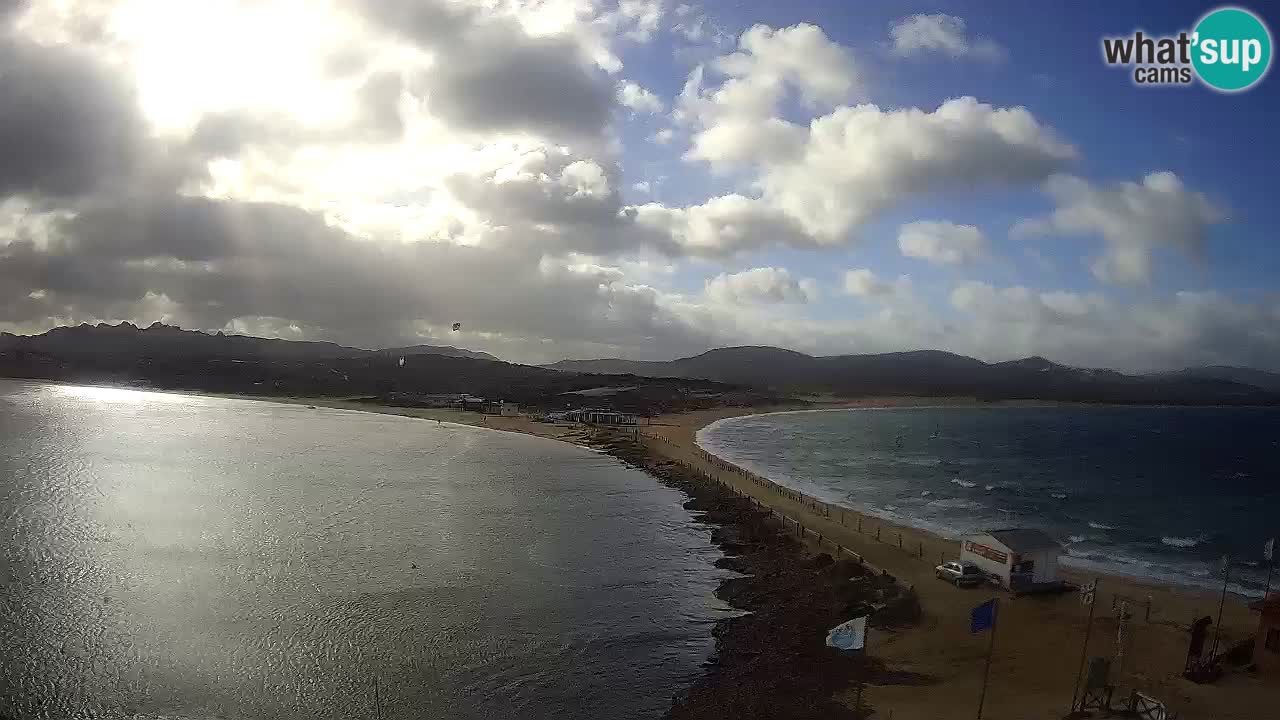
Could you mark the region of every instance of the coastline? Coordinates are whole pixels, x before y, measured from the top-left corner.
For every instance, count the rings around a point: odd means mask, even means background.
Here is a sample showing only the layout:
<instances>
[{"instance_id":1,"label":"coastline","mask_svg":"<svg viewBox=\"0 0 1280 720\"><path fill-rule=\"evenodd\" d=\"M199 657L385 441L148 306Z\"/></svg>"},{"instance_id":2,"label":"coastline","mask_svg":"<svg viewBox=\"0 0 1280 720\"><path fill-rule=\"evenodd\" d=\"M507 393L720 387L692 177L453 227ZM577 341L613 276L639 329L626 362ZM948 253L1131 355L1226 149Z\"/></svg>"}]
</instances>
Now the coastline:
<instances>
[{"instance_id":1,"label":"coastline","mask_svg":"<svg viewBox=\"0 0 1280 720\"><path fill-rule=\"evenodd\" d=\"M987 638L968 633L968 610L991 596L989 592L958 590L935 580L931 569L940 557L955 558L955 541L842 508L832 517L831 507L788 490L785 495L706 453L696 443L697 430L724 418L780 411L967 404L926 398L871 399L806 408L793 405L705 410L662 416L636 434L520 418L486 417L462 411L389 407L350 399L261 397L205 393L213 397L389 414L529 434L602 450L644 469L658 480L684 489L694 503L707 501L688 489L697 480L732 491L732 495L800 522L809 557L841 547L914 587L924 616L917 625L880 628L868 643L875 671L845 669L809 691L828 691L848 709L854 706L853 679L860 674L869 681L862 702L899 720L964 716L975 702ZM1113 654L1117 627L1111 599L1120 594L1153 606L1149 618L1140 609L1117 692L1141 689L1163 700L1183 718L1258 718L1272 709L1274 689L1243 673L1231 673L1214 685L1194 685L1180 678L1187 640L1185 628L1199 615L1216 615L1218 595L1120 576L1102 575L1089 649L1092 656ZM1055 597L1002 598L1001 634L995 650L985 717L992 719L1062 718L1070 701L1086 613L1073 594ZM771 654L780 637L729 619L716 625L717 655L706 676L689 692L708 707L743 692L742 674L724 670L728 658L747 668ZM1229 598L1223 624L1224 646L1252 635L1258 621L1239 598ZM761 587L733 587L730 580L716 593L754 614L764 611L750 604ZM730 537L713 538L729 555L724 566L759 574L762 567L732 556L742 550ZM806 625L805 651L823 653L822 635ZM714 717L676 704L672 717ZM812 569L798 584L823 584L825 575ZM768 701L796 705L797 695L785 693ZM712 506L709 522L727 519ZM672 468L683 468L687 477L672 479ZM1070 569L1063 574L1076 581L1087 579ZM784 545L788 526L781 526ZM775 547L769 553L786 555Z\"/></svg>"},{"instance_id":2,"label":"coastline","mask_svg":"<svg viewBox=\"0 0 1280 720\"><path fill-rule=\"evenodd\" d=\"M676 463L752 501L800 522L809 554L830 553L834 543L915 588L925 615L917 626L887 629L874 635L869 651L891 677L913 677L909 684L870 683L862 701L882 713L893 710L895 720L928 720L966 713L980 684L987 638L969 634L969 610L992 595L983 591L958 590L933 578L933 567L941 557L957 557L959 544L935 534L844 508L833 518L829 506L790 491L785 495L755 483L742 472L706 456L695 440L699 429L725 418L781 412L893 407L997 405L965 399L883 398L807 405L721 408L660 416L639 430L643 455L623 454L609 442L632 433L521 418L485 417L459 411L387 407L357 402L291 398L288 403L419 417L534 435L604 450L643 468L662 482L661 463ZM1246 720L1265 716L1272 707L1274 689L1243 673L1231 673L1213 685L1196 685L1181 678L1187 643L1187 627L1196 617L1217 615L1218 594L1118 574L1086 573L1065 567L1062 574L1077 583L1099 578L1099 600L1088 646L1090 655L1112 656L1118 629L1114 599L1129 597L1138 617L1124 668L1113 670L1119 693L1139 689L1161 699L1184 719ZM984 718L1022 720L1062 718L1069 704L1080 655L1086 615L1075 594L1011 599L1002 593L1004 623L992 664L992 682ZM1252 637L1258 620L1241 597L1229 595L1223 616L1222 647ZM856 699L851 685L835 695L849 709ZM764 653L773 640L739 638ZM717 625L716 635L739 632L731 624ZM1152 611L1144 612L1149 597Z\"/></svg>"}]
</instances>

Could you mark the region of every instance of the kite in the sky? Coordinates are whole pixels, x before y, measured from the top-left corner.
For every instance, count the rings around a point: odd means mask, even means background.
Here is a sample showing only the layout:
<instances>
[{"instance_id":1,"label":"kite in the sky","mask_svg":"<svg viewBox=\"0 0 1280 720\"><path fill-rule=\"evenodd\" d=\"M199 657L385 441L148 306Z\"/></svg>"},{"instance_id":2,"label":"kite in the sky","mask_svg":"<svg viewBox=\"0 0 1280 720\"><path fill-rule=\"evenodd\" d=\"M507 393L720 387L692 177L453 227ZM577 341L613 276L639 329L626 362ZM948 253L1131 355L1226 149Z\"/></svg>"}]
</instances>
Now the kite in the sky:
<instances>
[{"instance_id":1,"label":"kite in the sky","mask_svg":"<svg viewBox=\"0 0 1280 720\"><path fill-rule=\"evenodd\" d=\"M460 330L462 325L458 322L454 322L452 326L452 330L456 332Z\"/></svg>"}]
</instances>

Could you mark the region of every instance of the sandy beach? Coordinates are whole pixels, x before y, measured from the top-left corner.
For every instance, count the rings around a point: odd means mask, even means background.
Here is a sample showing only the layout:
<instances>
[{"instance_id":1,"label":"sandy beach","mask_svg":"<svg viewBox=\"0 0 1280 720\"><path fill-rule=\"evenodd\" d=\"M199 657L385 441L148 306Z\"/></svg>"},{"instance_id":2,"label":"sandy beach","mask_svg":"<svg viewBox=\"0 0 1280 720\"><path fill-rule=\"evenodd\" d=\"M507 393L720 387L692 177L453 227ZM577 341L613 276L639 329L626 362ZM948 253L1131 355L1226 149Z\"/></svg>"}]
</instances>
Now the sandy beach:
<instances>
[{"instance_id":1,"label":"sandy beach","mask_svg":"<svg viewBox=\"0 0 1280 720\"><path fill-rule=\"evenodd\" d=\"M832 553L839 546L914 586L924 613L919 625L874 634L868 652L892 670L925 679L920 683L868 686L863 702L877 710L875 717L914 720L974 717L989 637L969 634L969 610L994 595L990 590L958 589L935 579L933 569L940 559L958 557L958 542L919 530L895 525L881 519L778 492L706 456L695 441L697 430L725 417L798 408L783 406L772 408L726 408L661 416L641 428L639 442L655 461L675 461L802 525L810 553ZM1265 718L1274 715L1277 688L1242 672L1229 673L1215 684L1197 685L1181 678L1188 640L1188 626L1196 617L1217 615L1219 595L1114 575L1099 576L1099 592L1089 645L1089 655L1114 656L1117 632L1115 600L1128 597L1135 612L1132 643L1117 677L1117 698L1137 689L1160 699L1183 720L1199 718L1228 720ZM999 591L1001 612L983 718L990 720L1047 720L1067 715L1079 663L1087 611L1075 594L1016 597ZM460 411L373 406L362 402L297 398L283 402L402 415L531 434L587 446L600 441L601 431L567 423L545 423L522 417L487 417ZM1222 629L1222 647L1252 637L1258 622L1243 598L1228 595ZM933 398L833 402L830 407L871 407L940 404ZM852 708L855 695L852 686L836 693L836 698ZM1063 573L1076 583L1093 579L1067 568Z\"/></svg>"}]
</instances>

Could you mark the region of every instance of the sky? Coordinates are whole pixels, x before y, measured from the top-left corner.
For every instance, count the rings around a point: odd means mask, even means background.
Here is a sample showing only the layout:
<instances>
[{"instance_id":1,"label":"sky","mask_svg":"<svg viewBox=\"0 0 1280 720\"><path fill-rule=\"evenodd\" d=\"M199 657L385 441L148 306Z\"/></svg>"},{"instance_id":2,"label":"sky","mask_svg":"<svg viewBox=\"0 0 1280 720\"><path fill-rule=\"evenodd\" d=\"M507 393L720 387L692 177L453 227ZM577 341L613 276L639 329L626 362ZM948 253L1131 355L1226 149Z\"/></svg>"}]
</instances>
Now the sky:
<instances>
[{"instance_id":1,"label":"sky","mask_svg":"<svg viewBox=\"0 0 1280 720\"><path fill-rule=\"evenodd\" d=\"M1273 72L1245 93L1221 94L1203 85L1141 87L1102 59L1102 37L1185 31L1216 4L1182 2L683 2L651 0L0 0L0 289L0 332L37 333L58 325L123 321L377 347L431 342L487 351L517 363L600 357L667 359L732 345L773 345L821 355L939 348L995 362L1038 354L1066 364L1146 371L1201 365L1240 365L1280 371L1280 211L1273 200L1280 94Z\"/></svg>"}]
</instances>

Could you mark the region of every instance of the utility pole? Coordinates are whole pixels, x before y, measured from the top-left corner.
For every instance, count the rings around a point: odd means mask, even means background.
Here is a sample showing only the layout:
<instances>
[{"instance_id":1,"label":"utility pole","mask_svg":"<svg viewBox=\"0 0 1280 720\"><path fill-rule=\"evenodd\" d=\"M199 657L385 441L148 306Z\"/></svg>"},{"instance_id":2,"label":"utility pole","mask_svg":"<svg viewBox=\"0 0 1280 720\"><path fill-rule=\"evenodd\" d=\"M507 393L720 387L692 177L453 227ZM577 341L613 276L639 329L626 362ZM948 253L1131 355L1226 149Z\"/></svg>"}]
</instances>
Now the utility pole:
<instances>
[{"instance_id":1,"label":"utility pole","mask_svg":"<svg viewBox=\"0 0 1280 720\"><path fill-rule=\"evenodd\" d=\"M1084 632L1079 666L1071 702L1070 712L1075 712L1080 688L1080 684L1087 656L1087 648L1096 606L1096 591L1099 579L1095 578L1091 584L1082 589L1082 601L1086 601L1089 606L1089 612ZM1078 704L1083 705L1083 701Z\"/></svg>"},{"instance_id":2,"label":"utility pole","mask_svg":"<svg viewBox=\"0 0 1280 720\"><path fill-rule=\"evenodd\" d=\"M1225 605L1225 599L1229 580L1230 560L1230 555L1224 555L1222 560L1223 564L1222 573L1223 571L1224 581L1221 595L1217 621L1215 625L1215 631L1212 649L1210 654L1211 660L1216 656L1219 640L1222 617Z\"/></svg>"},{"instance_id":3,"label":"utility pole","mask_svg":"<svg viewBox=\"0 0 1280 720\"><path fill-rule=\"evenodd\" d=\"M987 688L992 660L994 642L998 625L999 606L998 599L993 599L992 618L992 624L982 686L977 713L977 720L981 720L985 701L985 695Z\"/></svg>"}]
</instances>

